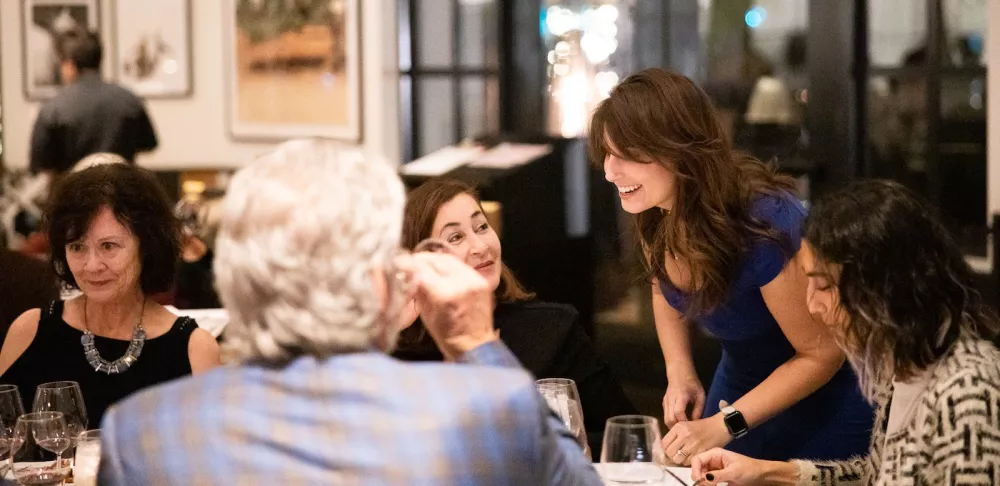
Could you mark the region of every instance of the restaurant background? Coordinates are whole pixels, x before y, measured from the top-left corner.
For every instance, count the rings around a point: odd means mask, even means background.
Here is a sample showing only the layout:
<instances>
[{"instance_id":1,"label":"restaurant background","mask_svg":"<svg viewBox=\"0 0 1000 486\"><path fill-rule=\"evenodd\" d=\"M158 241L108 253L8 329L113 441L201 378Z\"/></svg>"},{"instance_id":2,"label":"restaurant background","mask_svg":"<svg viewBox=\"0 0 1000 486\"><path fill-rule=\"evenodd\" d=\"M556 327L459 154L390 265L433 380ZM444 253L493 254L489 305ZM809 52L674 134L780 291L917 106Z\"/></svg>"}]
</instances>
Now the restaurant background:
<instances>
[{"instance_id":1,"label":"restaurant background","mask_svg":"<svg viewBox=\"0 0 1000 486\"><path fill-rule=\"evenodd\" d=\"M360 0L346 3L357 7L355 63L358 75L359 136L344 139L402 165L459 142L491 148L502 141L549 146L547 155L500 168L461 168L451 174L480 184L496 205L507 259L542 297L574 304L642 411L657 416L665 379L648 304L648 290L640 283L629 221L618 209L612 189L586 159L582 140L589 111L619 79L645 67L667 67L696 79L711 95L737 144L798 177L805 200L861 176L891 177L907 183L936 203L965 249L989 299L998 300L990 231L992 214L1000 213L1000 170L1000 152L987 149L1000 143L1000 100L987 94L1000 88L998 77L987 75L1000 64L1000 33L986 28L1000 21L1000 3L983 0L670 0ZM235 134L229 115L231 73L226 25L234 2L189 1L190 91L177 96L147 99L147 106L160 138L160 149L139 159L139 164L156 171L178 199L186 181L197 180L207 189L223 190L227 174L287 136L267 140ZM25 10L33 2L0 1L0 98L3 173L12 174L27 167L30 132L40 104L26 93ZM142 9L118 8L141 0L95 0L105 52L105 78L117 78L115 53L121 32L117 25L134 21L118 14L138 15ZM707 387L718 353L710 339L698 337L698 369Z\"/></svg>"}]
</instances>

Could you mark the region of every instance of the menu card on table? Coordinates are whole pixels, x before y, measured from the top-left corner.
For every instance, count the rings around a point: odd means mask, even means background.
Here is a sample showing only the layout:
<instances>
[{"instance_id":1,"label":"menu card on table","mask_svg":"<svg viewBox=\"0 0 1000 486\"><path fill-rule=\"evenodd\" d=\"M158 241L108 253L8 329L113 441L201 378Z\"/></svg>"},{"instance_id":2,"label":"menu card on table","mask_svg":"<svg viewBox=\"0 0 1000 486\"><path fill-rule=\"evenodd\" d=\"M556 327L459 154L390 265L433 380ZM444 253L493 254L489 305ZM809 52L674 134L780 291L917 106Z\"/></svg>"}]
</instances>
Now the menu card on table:
<instances>
[{"instance_id":1,"label":"menu card on table","mask_svg":"<svg viewBox=\"0 0 1000 486\"><path fill-rule=\"evenodd\" d=\"M450 146L433 152L400 167L399 171L402 175L409 176L432 177L440 176L473 161L485 151L481 146L464 147Z\"/></svg>"}]
</instances>

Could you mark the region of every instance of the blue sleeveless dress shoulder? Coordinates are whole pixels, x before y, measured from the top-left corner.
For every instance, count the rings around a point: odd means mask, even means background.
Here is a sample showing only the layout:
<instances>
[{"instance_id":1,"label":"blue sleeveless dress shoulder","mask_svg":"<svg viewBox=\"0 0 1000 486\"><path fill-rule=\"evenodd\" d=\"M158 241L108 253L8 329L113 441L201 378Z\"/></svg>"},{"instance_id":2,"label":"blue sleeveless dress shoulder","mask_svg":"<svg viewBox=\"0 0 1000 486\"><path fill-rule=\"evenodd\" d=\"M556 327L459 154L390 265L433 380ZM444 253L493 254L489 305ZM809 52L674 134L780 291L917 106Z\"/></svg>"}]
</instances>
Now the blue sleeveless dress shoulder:
<instances>
[{"instance_id":1,"label":"blue sleeveless dress shoulder","mask_svg":"<svg viewBox=\"0 0 1000 486\"><path fill-rule=\"evenodd\" d=\"M696 319L722 344L723 353L707 395L704 418L718 413L720 399L732 403L762 382L776 369L791 358L795 352L765 303L760 289L779 275L790 259L781 245L772 241L760 241L752 245L741 260L740 268L727 300L709 313ZM831 380L814 393L728 445L727 449L756 458L771 460L802 458L818 460L840 460L868 453L874 413L860 392L856 376L846 362ZM792 250L798 251L806 211L800 202L790 194L779 196L762 196L751 208L753 217L768 224L787 238ZM661 283L661 291L669 304L684 314L688 296L669 285ZM805 299L804 295L787 297Z\"/></svg>"}]
</instances>

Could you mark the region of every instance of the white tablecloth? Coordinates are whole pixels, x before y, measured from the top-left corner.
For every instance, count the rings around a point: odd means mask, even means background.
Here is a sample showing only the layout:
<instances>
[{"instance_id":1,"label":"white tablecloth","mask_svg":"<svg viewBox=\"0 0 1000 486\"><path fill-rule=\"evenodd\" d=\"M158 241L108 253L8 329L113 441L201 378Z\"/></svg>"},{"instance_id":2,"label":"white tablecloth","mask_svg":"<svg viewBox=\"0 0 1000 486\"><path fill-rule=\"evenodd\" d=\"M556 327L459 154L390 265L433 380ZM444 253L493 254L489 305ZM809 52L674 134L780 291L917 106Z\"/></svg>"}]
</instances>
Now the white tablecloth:
<instances>
[{"instance_id":1,"label":"white tablecloth","mask_svg":"<svg viewBox=\"0 0 1000 486\"><path fill-rule=\"evenodd\" d=\"M665 467L664 480L658 485L667 486L689 486L693 484L691 477L691 468L683 467ZM594 466L598 473L602 472L600 463L595 463ZM606 481L606 485L610 486L620 484L614 482ZM680 482L675 478L680 478Z\"/></svg>"},{"instance_id":2,"label":"white tablecloth","mask_svg":"<svg viewBox=\"0 0 1000 486\"><path fill-rule=\"evenodd\" d=\"M171 312L179 316L187 316L195 319L199 327L207 331L217 338L219 337L229 321L229 315L227 309L178 309L172 306L164 306Z\"/></svg>"}]
</instances>

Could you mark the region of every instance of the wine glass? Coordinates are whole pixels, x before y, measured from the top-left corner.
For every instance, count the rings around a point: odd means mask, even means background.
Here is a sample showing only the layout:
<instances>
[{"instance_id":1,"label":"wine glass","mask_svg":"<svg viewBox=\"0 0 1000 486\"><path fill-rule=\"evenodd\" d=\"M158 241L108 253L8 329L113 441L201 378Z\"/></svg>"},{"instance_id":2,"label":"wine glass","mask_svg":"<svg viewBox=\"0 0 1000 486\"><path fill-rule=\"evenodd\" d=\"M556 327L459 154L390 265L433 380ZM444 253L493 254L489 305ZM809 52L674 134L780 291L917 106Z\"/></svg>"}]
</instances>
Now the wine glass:
<instances>
[{"instance_id":1,"label":"wine glass","mask_svg":"<svg viewBox=\"0 0 1000 486\"><path fill-rule=\"evenodd\" d=\"M585 454L589 457L591 453L589 447L579 395L575 382L571 379L559 378L550 378L536 380L536 387L539 393L546 401L551 409L561 418L572 435L576 438Z\"/></svg>"},{"instance_id":2,"label":"wine glass","mask_svg":"<svg viewBox=\"0 0 1000 486\"><path fill-rule=\"evenodd\" d=\"M33 405L33 412L53 411L63 413L67 429L68 436L71 440L69 447L70 452L75 446L76 439L82 431L87 430L88 416L79 383L72 381L60 381L42 384L37 387Z\"/></svg>"},{"instance_id":3,"label":"wine glass","mask_svg":"<svg viewBox=\"0 0 1000 486\"><path fill-rule=\"evenodd\" d=\"M436 238L426 238L417 243L414 247L412 251L414 253L422 252L439 253L451 254L452 253L447 242Z\"/></svg>"},{"instance_id":4,"label":"wine glass","mask_svg":"<svg viewBox=\"0 0 1000 486\"><path fill-rule=\"evenodd\" d=\"M395 259L397 259L415 253L425 252L432 253L453 254L446 241L434 238L427 238L417 243L412 250L400 249ZM405 294L412 298L410 294L412 290L412 277L408 272L400 271L396 271L394 275ZM404 327L408 326L413 321L409 321ZM413 316L414 320L417 317Z\"/></svg>"},{"instance_id":5,"label":"wine glass","mask_svg":"<svg viewBox=\"0 0 1000 486\"><path fill-rule=\"evenodd\" d=\"M15 480L22 485L56 485L62 483L71 469L62 462L61 455L69 446L71 441L67 433L67 428L64 416L61 412L36 412L23 415L18 419L14 431L11 462ZM45 452L55 454L55 461L46 460L52 455Z\"/></svg>"},{"instance_id":6,"label":"wine glass","mask_svg":"<svg viewBox=\"0 0 1000 486\"><path fill-rule=\"evenodd\" d=\"M0 385L0 478L4 477L8 471L10 466L10 460L11 447L14 436L14 430L18 418L25 413L23 408L23 404L17 386L13 385Z\"/></svg>"},{"instance_id":7,"label":"wine glass","mask_svg":"<svg viewBox=\"0 0 1000 486\"><path fill-rule=\"evenodd\" d=\"M665 462L661 443L659 425L656 418L640 415L626 415L613 417L607 420L601 455L601 471L603 479L610 484L649 484L663 482L664 470L662 466Z\"/></svg>"},{"instance_id":8,"label":"wine glass","mask_svg":"<svg viewBox=\"0 0 1000 486\"><path fill-rule=\"evenodd\" d=\"M100 433L100 429L96 429L86 431L80 434L77 439L77 444L74 462L74 483L78 486L96 486L97 482L97 476L100 459L101 448Z\"/></svg>"}]
</instances>

